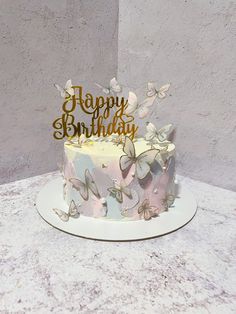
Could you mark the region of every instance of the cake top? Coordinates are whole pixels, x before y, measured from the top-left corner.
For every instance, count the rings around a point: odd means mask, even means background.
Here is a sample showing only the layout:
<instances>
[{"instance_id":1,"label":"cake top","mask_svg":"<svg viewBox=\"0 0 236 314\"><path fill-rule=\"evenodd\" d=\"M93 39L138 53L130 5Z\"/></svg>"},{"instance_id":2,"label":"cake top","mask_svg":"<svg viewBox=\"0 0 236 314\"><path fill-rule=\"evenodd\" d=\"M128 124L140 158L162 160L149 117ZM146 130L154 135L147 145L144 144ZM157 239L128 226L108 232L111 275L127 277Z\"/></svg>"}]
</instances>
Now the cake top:
<instances>
[{"instance_id":1,"label":"cake top","mask_svg":"<svg viewBox=\"0 0 236 314\"><path fill-rule=\"evenodd\" d=\"M101 139L97 137L93 137L88 139L84 139L84 141L80 140L77 138L69 139L64 143L65 149L69 150L73 152L80 152L81 154L98 155L118 156L122 153L125 138L115 137L116 136L111 136L105 138L101 140ZM147 150L154 148L161 152L170 154L174 152L175 148L174 144L168 141L161 144L156 143L150 144L149 141L142 137L138 137L132 142L135 148L135 152L137 156Z\"/></svg>"}]
</instances>

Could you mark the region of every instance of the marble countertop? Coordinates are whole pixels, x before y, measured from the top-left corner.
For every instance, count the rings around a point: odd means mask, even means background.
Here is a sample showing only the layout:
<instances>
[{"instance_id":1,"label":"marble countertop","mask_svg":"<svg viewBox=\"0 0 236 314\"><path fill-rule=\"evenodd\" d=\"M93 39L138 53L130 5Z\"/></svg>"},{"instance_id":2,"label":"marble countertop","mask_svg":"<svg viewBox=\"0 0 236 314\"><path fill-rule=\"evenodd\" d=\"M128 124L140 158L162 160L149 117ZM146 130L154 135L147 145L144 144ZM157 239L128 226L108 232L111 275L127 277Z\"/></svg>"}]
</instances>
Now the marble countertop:
<instances>
[{"instance_id":1,"label":"marble countertop","mask_svg":"<svg viewBox=\"0 0 236 314\"><path fill-rule=\"evenodd\" d=\"M236 229L235 219L236 209L236 193L186 178L180 177L181 181L189 186L198 201L198 211L194 219L187 225L176 232L155 239L136 242L105 242L83 239L61 232L48 225L38 214L35 207L36 195L45 183L59 175L58 173L51 173L0 186L0 313L94 313L110 314L131 313L159 314L174 313L215 313L236 313L236 261L235 257Z\"/></svg>"}]
</instances>

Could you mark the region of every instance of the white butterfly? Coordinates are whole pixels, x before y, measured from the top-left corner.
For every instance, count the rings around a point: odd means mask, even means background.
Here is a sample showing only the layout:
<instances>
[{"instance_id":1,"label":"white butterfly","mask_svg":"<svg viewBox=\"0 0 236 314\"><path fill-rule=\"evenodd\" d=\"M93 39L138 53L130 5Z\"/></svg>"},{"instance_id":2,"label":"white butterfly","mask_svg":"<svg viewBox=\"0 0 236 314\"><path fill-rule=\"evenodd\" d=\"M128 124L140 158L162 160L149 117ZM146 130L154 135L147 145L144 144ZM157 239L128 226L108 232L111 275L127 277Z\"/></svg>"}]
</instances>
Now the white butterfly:
<instances>
[{"instance_id":1,"label":"white butterfly","mask_svg":"<svg viewBox=\"0 0 236 314\"><path fill-rule=\"evenodd\" d=\"M125 142L123 148L123 150L126 155L122 155L120 158L120 167L121 171L129 171L129 170L134 163L135 165L135 176L136 174L139 179L142 179L146 177L150 171L150 166L153 162L156 156L159 151L158 149L150 149L142 153L138 156L136 156L135 150L135 146L130 138L126 136L125 138Z\"/></svg>"},{"instance_id":2,"label":"white butterfly","mask_svg":"<svg viewBox=\"0 0 236 314\"><path fill-rule=\"evenodd\" d=\"M58 84L54 84L54 85L60 93L61 97L64 98L67 96L71 96L70 97L75 95L71 79L67 81L65 85L65 88L60 87Z\"/></svg>"},{"instance_id":3,"label":"white butterfly","mask_svg":"<svg viewBox=\"0 0 236 314\"><path fill-rule=\"evenodd\" d=\"M172 206L175 200L175 195L171 194L168 194L162 201L162 203L166 211Z\"/></svg>"},{"instance_id":4,"label":"white butterfly","mask_svg":"<svg viewBox=\"0 0 236 314\"><path fill-rule=\"evenodd\" d=\"M75 178L70 178L69 180L71 183L73 188L75 188L80 194L83 199L87 201L89 198L89 190L98 198L100 199L101 198L96 184L91 174L87 168L85 171L85 182L83 182L79 179Z\"/></svg>"},{"instance_id":5,"label":"white butterfly","mask_svg":"<svg viewBox=\"0 0 236 314\"><path fill-rule=\"evenodd\" d=\"M166 93L169 89L170 88L170 84L166 84L161 87L158 90L156 87L154 83L150 82L148 82L148 87L147 96L150 97L156 96L160 99L162 99L166 97Z\"/></svg>"},{"instance_id":6,"label":"white butterfly","mask_svg":"<svg viewBox=\"0 0 236 314\"><path fill-rule=\"evenodd\" d=\"M147 199L146 198L138 208L138 214L146 220L150 220L153 217L157 217L159 209L157 207L153 206L150 205L150 201Z\"/></svg>"},{"instance_id":7,"label":"white butterfly","mask_svg":"<svg viewBox=\"0 0 236 314\"><path fill-rule=\"evenodd\" d=\"M81 215L80 214L78 207L73 200L72 200L70 204L68 213L65 212L65 211L55 208L52 209L58 216L63 222L67 222L71 216L71 218L77 218Z\"/></svg>"},{"instance_id":8,"label":"white butterfly","mask_svg":"<svg viewBox=\"0 0 236 314\"><path fill-rule=\"evenodd\" d=\"M130 114L138 113L139 118L143 118L146 117L149 112L149 108L153 103L153 101L150 101L148 98L146 99L141 103L139 103L137 98L136 94L130 91L129 94L128 99L128 103L126 108L125 109L125 114L129 115Z\"/></svg>"},{"instance_id":9,"label":"white butterfly","mask_svg":"<svg viewBox=\"0 0 236 314\"><path fill-rule=\"evenodd\" d=\"M158 130L157 129L151 122L148 122L146 126L147 132L145 136L145 138L147 141L151 141L157 139L159 143L160 142L168 141L168 137L172 131L172 129L173 125L171 124L165 125L165 126Z\"/></svg>"},{"instance_id":10,"label":"white butterfly","mask_svg":"<svg viewBox=\"0 0 236 314\"><path fill-rule=\"evenodd\" d=\"M120 93L122 91L122 87L119 84L115 77L110 80L110 82L109 87L105 87L99 84L95 83L95 85L99 87L104 93L108 95L108 94L115 93Z\"/></svg>"},{"instance_id":11,"label":"white butterfly","mask_svg":"<svg viewBox=\"0 0 236 314\"><path fill-rule=\"evenodd\" d=\"M112 196L116 198L116 199L119 203L123 203L123 194L127 196L127 197L131 199L132 198L132 194L131 189L127 187L124 183L125 182L122 182L119 184L118 185L116 181L114 181L114 186L110 188L108 188L108 190L111 194Z\"/></svg>"}]
</instances>

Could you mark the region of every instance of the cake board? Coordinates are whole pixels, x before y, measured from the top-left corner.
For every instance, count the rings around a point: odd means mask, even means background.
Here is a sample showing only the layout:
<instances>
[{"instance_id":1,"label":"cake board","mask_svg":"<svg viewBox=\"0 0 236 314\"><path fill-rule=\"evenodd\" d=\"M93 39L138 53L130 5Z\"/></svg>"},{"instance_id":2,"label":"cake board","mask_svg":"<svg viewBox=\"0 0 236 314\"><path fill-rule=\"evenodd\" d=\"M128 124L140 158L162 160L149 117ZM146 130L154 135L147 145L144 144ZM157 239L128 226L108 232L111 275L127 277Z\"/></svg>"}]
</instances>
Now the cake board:
<instances>
[{"instance_id":1,"label":"cake board","mask_svg":"<svg viewBox=\"0 0 236 314\"><path fill-rule=\"evenodd\" d=\"M36 201L37 210L42 218L48 223L54 227L67 233L81 237L97 240L112 241L125 241L142 240L161 236L177 230L187 224L195 215L197 208L197 203L191 191L183 185L178 186L179 194L175 201L174 206L169 208L169 210L160 214L159 217L147 221L143 220L127 221L119 221L88 217L82 215L77 219L70 218L68 222L63 222L54 212L51 208L58 208L68 212L68 206L63 197L63 182L62 178L57 178L47 183L38 194Z\"/></svg>"}]
</instances>

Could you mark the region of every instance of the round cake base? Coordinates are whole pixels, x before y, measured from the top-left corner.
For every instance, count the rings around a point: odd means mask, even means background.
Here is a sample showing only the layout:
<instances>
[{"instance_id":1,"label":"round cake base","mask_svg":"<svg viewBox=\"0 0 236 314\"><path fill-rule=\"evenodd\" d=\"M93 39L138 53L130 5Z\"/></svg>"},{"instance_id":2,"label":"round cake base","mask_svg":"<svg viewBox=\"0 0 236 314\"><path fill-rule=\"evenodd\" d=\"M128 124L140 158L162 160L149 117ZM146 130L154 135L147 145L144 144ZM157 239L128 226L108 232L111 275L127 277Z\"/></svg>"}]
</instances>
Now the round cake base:
<instances>
[{"instance_id":1,"label":"round cake base","mask_svg":"<svg viewBox=\"0 0 236 314\"><path fill-rule=\"evenodd\" d=\"M143 220L129 221L117 221L81 216L77 219L70 218L68 222L63 222L55 213L52 209L57 208L68 212L68 206L63 198L63 182L61 177L53 180L45 185L39 193L36 201L36 205L39 213L44 220L54 227L67 233L86 238L99 240L114 241L122 241L141 240L155 237L167 234L176 230L187 224L191 220L195 214L197 209L197 204L195 199L191 192L186 187L182 186L179 187L179 195L174 204L168 211L161 213L159 217L147 221Z\"/></svg>"}]
</instances>

